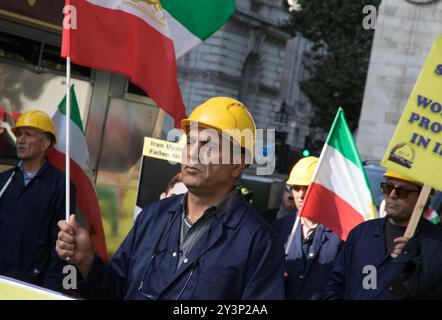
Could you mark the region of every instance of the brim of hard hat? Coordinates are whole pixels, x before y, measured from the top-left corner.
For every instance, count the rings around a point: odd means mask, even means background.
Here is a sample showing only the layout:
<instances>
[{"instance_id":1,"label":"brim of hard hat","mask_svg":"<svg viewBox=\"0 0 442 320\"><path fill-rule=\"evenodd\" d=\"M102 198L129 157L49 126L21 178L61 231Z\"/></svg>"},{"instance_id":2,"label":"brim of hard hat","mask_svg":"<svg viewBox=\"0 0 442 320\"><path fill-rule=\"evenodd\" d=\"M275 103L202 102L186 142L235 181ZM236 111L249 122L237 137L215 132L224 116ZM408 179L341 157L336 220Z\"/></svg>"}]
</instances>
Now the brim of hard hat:
<instances>
[{"instance_id":1,"label":"brim of hard hat","mask_svg":"<svg viewBox=\"0 0 442 320\"><path fill-rule=\"evenodd\" d=\"M309 181L303 180L292 179L288 179L286 182L286 184L290 185L303 186L308 186L313 182Z\"/></svg>"},{"instance_id":2,"label":"brim of hard hat","mask_svg":"<svg viewBox=\"0 0 442 320\"><path fill-rule=\"evenodd\" d=\"M46 132L38 128L36 128L32 126L17 126L11 129L11 130L14 134L16 137L16 131L19 129L25 128L29 128L40 131L44 133L46 133L50 134L52 138L51 141L51 146L55 144L56 142L56 138L52 133L48 132Z\"/></svg>"},{"instance_id":3,"label":"brim of hard hat","mask_svg":"<svg viewBox=\"0 0 442 320\"><path fill-rule=\"evenodd\" d=\"M187 119L185 119L181 121L182 128L186 134L188 134L190 130L191 123L194 123L198 128L207 129L212 129L229 139L234 143L238 144L239 143L228 134L228 129L224 129L215 127L209 124L204 122L191 120Z\"/></svg>"},{"instance_id":4,"label":"brim of hard hat","mask_svg":"<svg viewBox=\"0 0 442 320\"><path fill-rule=\"evenodd\" d=\"M385 172L383 176L387 178L392 178L410 182L422 187L423 185L423 183L404 175L397 172L387 172L389 171Z\"/></svg>"},{"instance_id":5,"label":"brim of hard hat","mask_svg":"<svg viewBox=\"0 0 442 320\"><path fill-rule=\"evenodd\" d=\"M186 134L189 134L191 123L194 123L196 127L204 129L212 129L231 141L232 143L236 144L248 152L253 155L254 151L254 145L252 148L248 148L238 141L231 135L229 133L229 129L225 128L214 127L214 126L210 124L203 121L197 121L188 119L184 119L181 121L181 125L182 131L183 129Z\"/></svg>"},{"instance_id":6,"label":"brim of hard hat","mask_svg":"<svg viewBox=\"0 0 442 320\"><path fill-rule=\"evenodd\" d=\"M222 133L222 129L220 128L215 127L203 121L196 121L188 119L183 119L181 122L181 127L187 134L190 129L191 123L195 123L197 126L205 128L210 128L215 130L220 133Z\"/></svg>"}]
</instances>

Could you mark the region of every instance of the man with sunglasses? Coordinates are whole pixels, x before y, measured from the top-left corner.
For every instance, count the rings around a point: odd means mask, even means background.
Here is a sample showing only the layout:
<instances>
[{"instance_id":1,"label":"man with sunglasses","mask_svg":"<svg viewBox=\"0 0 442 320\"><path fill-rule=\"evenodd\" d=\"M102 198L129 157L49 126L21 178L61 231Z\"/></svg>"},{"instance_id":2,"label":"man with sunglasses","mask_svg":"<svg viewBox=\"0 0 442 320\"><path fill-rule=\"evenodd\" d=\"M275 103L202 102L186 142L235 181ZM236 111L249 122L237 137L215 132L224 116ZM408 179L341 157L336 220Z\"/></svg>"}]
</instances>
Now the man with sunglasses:
<instances>
[{"instance_id":1,"label":"man with sunglasses","mask_svg":"<svg viewBox=\"0 0 442 320\"><path fill-rule=\"evenodd\" d=\"M301 216L300 221L286 257L285 270L285 281L286 299L293 300L313 300L321 298L327 283L329 273L333 265L342 243L341 239L334 233L323 225L319 224L312 220ZM291 190L297 210L300 211L303 205L307 190L313 179L313 175L318 162L318 157L306 157L298 161L294 166L287 181L287 186ZM297 218L296 212L275 221L272 225L287 247L291 231Z\"/></svg>"},{"instance_id":2,"label":"man with sunglasses","mask_svg":"<svg viewBox=\"0 0 442 320\"><path fill-rule=\"evenodd\" d=\"M104 263L99 257L93 254L87 234L73 221L69 224L65 221L59 223L60 231L56 248L59 255L70 260L78 269L85 280L79 283L80 294L87 298L128 299L182 299L186 300L215 299L233 300L244 299L284 299L283 269L284 257L283 246L272 229L248 204L244 197L236 190L235 186L246 166L251 163L254 152L255 125L253 119L245 106L232 98L215 97L198 106L182 124L187 136L187 143L183 150L182 179L188 190L187 194L173 196L146 206L139 214L132 229L109 264Z\"/></svg>"},{"instance_id":3,"label":"man with sunglasses","mask_svg":"<svg viewBox=\"0 0 442 320\"><path fill-rule=\"evenodd\" d=\"M410 219L423 184L413 179L388 169L384 175L386 181L380 184L385 197L385 208L386 214L385 218L371 220L360 224L351 231L343 248L337 259L325 292L325 298L330 299L394 299L395 288L394 283L401 271L403 265L395 262L408 240L403 236ZM414 236L418 240L427 239L442 240L442 229L421 217Z\"/></svg>"}]
</instances>

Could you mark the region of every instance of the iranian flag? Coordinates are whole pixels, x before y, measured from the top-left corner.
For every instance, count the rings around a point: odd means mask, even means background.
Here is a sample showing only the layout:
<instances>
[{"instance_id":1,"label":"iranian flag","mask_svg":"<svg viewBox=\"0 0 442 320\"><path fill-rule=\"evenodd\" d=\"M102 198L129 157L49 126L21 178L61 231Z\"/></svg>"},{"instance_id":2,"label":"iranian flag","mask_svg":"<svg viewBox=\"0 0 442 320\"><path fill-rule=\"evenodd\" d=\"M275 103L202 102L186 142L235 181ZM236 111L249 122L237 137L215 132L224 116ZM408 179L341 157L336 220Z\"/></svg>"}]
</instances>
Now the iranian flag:
<instances>
[{"instance_id":1,"label":"iranian flag","mask_svg":"<svg viewBox=\"0 0 442 320\"><path fill-rule=\"evenodd\" d=\"M321 153L312 184L308 190L300 215L317 221L333 231L344 240L355 226L366 220L376 218L376 212L369 183L353 137L345 119L343 109L339 108L326 142Z\"/></svg>"},{"instance_id":2,"label":"iranian flag","mask_svg":"<svg viewBox=\"0 0 442 320\"><path fill-rule=\"evenodd\" d=\"M70 132L70 158L71 181L75 184L77 192L77 201L76 206L79 217L79 221L84 222L88 228L94 250L99 256L106 260L108 258L106 246L105 236L102 223L100 210L94 185L88 175L91 171L88 164L89 154L74 88L72 85L71 90L71 107ZM50 162L61 171L65 173L65 162L66 136L65 132L66 120L66 95L59 105L57 110L52 119L56 127L57 137L57 142L53 147L48 150L47 155Z\"/></svg>"},{"instance_id":3,"label":"iranian flag","mask_svg":"<svg viewBox=\"0 0 442 320\"><path fill-rule=\"evenodd\" d=\"M162 108L174 118L176 127L180 127L180 120L185 117L185 108L183 103L177 78L176 59L203 41L223 25L235 10L235 0L90 0L65 0L67 8L63 31L62 56L71 58L74 63L99 69L120 73L130 78L131 82L140 87Z\"/></svg>"}]
</instances>

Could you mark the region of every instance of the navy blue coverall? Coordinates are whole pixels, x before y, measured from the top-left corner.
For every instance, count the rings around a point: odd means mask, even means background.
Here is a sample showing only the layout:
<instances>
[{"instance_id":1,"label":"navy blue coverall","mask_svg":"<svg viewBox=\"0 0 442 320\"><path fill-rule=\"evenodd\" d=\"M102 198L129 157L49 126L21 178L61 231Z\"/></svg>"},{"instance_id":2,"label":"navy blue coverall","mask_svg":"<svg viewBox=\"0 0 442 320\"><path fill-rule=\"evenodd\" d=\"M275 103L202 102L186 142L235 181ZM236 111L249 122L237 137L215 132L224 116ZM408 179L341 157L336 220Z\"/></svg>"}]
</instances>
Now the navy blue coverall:
<instances>
[{"instance_id":1,"label":"navy blue coverall","mask_svg":"<svg viewBox=\"0 0 442 320\"><path fill-rule=\"evenodd\" d=\"M97 255L90 272L86 279L79 283L79 292L84 298L101 299L233 299L284 299L283 267L284 259L283 246L270 226L251 208L240 194L234 196L229 209L214 220L210 227L193 246L183 263L177 268L182 212L181 203L184 195L176 196L152 203L144 208L137 218L134 226L109 264L105 264Z\"/></svg>"},{"instance_id":2,"label":"navy blue coverall","mask_svg":"<svg viewBox=\"0 0 442 320\"><path fill-rule=\"evenodd\" d=\"M25 187L23 174L17 166L0 174L0 188L1 190L15 169L15 174L0 201L0 274L54 290L62 290L63 269L64 263L58 256L55 250L55 244L59 230L56 222L65 219L65 175L46 160L34 178ZM74 187L71 185L71 208L74 213L76 199Z\"/></svg>"},{"instance_id":3,"label":"navy blue coverall","mask_svg":"<svg viewBox=\"0 0 442 320\"><path fill-rule=\"evenodd\" d=\"M303 253L301 235L303 225L299 224L293 241L285 263L285 269L288 275L285 280L286 299L293 300L297 299L306 300L312 300L321 299L326 286L331 269L342 245L342 240L334 233L323 225L318 225L316 230L307 256ZM290 234L296 219L297 214L291 214L275 221L272 225L280 237L282 241L286 242Z\"/></svg>"},{"instance_id":4,"label":"navy blue coverall","mask_svg":"<svg viewBox=\"0 0 442 320\"><path fill-rule=\"evenodd\" d=\"M350 299L358 300L373 299L390 300L395 298L391 291L394 288L390 285L399 275L403 265L398 263L394 263L386 249L386 243L384 231L386 218L365 221L351 231L347 239L331 273L329 282L325 291L324 299ZM424 239L442 240L442 228L433 224L425 219L421 218L416 229L415 238L419 240Z\"/></svg>"}]
</instances>

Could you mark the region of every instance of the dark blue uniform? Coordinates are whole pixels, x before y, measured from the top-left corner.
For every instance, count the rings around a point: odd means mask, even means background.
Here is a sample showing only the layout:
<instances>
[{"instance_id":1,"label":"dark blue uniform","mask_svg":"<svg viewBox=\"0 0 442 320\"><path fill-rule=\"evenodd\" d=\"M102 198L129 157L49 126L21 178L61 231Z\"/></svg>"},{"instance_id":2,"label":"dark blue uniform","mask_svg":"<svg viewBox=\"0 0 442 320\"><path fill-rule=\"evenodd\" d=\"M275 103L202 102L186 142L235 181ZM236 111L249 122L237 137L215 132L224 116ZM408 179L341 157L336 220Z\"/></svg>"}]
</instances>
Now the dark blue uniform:
<instances>
[{"instance_id":1,"label":"dark blue uniform","mask_svg":"<svg viewBox=\"0 0 442 320\"><path fill-rule=\"evenodd\" d=\"M381 219L369 220L357 226L351 231L343 248L337 259L331 274L329 283L325 291L325 299L394 299L391 289L391 282L396 279L401 271L402 265L394 262L387 251L384 230L387 217ZM416 240L427 239L442 240L442 228L434 225L425 219L421 219L417 227L415 235Z\"/></svg>"},{"instance_id":2,"label":"dark blue uniform","mask_svg":"<svg viewBox=\"0 0 442 320\"><path fill-rule=\"evenodd\" d=\"M328 280L329 275L342 244L342 240L334 233L322 225L318 225L316 230L307 256L303 253L301 237L302 225L299 224L294 237L285 265L285 269L288 275L285 280L286 299L309 299L313 300L317 299L321 299ZM277 233L280 235L282 241L286 242L290 234L296 219L296 214L292 214L275 221L272 225Z\"/></svg>"},{"instance_id":3,"label":"dark blue uniform","mask_svg":"<svg viewBox=\"0 0 442 320\"><path fill-rule=\"evenodd\" d=\"M1 190L15 169L15 174L9 186L0 200L0 274L55 290L61 290L63 274L62 272L63 262L58 256L55 250L55 244L59 230L57 224L59 220L65 219L65 175L46 160L43 166L32 180L25 186L22 171L17 167L0 174L0 188ZM74 189L71 193L72 213L75 207L75 194Z\"/></svg>"},{"instance_id":4,"label":"dark blue uniform","mask_svg":"<svg viewBox=\"0 0 442 320\"><path fill-rule=\"evenodd\" d=\"M215 219L209 228L194 245L178 269L180 234L182 211L181 203L183 195L170 198L147 205L139 215L134 226L108 266L96 256L93 266L86 280L79 283L80 292L85 298L152 299L284 299L283 268L284 257L283 246L270 226L252 210L242 196L238 194L233 198L229 209Z\"/></svg>"}]
</instances>

